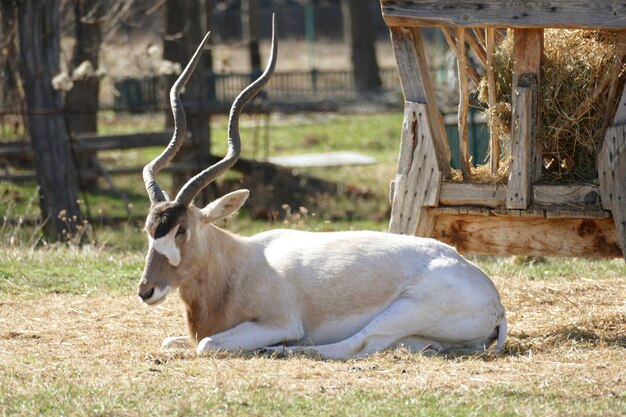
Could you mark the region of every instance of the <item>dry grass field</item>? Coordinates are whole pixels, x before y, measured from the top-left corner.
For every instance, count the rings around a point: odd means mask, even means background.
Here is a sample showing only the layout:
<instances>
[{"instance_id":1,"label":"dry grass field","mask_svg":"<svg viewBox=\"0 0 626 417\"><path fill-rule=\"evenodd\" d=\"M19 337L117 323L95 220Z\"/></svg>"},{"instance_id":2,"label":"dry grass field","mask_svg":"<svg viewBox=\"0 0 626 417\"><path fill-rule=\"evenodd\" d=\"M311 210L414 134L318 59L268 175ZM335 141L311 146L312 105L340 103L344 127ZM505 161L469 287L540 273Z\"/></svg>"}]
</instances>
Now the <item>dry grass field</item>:
<instances>
[{"instance_id":1,"label":"dry grass field","mask_svg":"<svg viewBox=\"0 0 626 417\"><path fill-rule=\"evenodd\" d=\"M626 415L626 278L622 261L549 260L547 264L514 266L509 260L483 260L479 263L493 277L507 307L510 326L506 347L502 353L451 357L427 356L398 350L350 361L327 361L301 356L284 359L246 353L215 353L198 356L193 351L159 348L163 337L185 333L180 300L174 295L161 306L147 310L134 297L134 284L142 266L142 253L109 253L102 251L54 249L40 252L1 250L0 279L0 415L325 415L329 416L386 415L438 415L551 416L572 415L619 416Z\"/></svg>"}]
</instances>

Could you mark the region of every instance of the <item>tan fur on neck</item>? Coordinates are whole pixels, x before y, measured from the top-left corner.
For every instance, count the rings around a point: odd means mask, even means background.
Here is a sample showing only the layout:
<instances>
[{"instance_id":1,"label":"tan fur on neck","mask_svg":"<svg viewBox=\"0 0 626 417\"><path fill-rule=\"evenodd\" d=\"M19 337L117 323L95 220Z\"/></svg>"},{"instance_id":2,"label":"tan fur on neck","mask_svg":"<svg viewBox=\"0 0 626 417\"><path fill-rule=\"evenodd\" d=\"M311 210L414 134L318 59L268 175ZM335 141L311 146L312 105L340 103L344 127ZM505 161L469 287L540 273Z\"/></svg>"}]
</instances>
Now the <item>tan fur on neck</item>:
<instances>
[{"instance_id":1,"label":"tan fur on neck","mask_svg":"<svg viewBox=\"0 0 626 417\"><path fill-rule=\"evenodd\" d=\"M188 245L189 249L194 248L195 252L185 254L193 259L201 259L205 262L194 263L193 268L187 271L188 277L181 285L179 292L185 306L185 314L190 335L196 342L205 337L210 336L228 329L238 322L233 312L232 287L238 285L237 281L232 279L236 274L237 263L232 260L241 259L241 249L235 241L237 237L210 224L205 223L199 218L198 225L192 239L203 239L192 245Z\"/></svg>"}]
</instances>

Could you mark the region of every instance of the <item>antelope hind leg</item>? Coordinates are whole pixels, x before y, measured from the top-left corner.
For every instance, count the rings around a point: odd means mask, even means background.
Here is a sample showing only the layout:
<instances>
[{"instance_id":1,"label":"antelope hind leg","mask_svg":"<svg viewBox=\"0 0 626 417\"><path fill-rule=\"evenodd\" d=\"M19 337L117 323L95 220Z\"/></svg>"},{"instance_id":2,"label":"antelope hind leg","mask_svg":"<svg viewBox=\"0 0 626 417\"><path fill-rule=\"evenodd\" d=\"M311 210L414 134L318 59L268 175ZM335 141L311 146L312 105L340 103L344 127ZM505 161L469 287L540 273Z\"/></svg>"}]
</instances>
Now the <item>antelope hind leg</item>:
<instances>
[{"instance_id":1,"label":"antelope hind leg","mask_svg":"<svg viewBox=\"0 0 626 417\"><path fill-rule=\"evenodd\" d=\"M430 348L437 351L442 350L443 346L436 342L416 336L424 326L424 315L419 306L414 300L407 298L401 298L392 303L387 309L377 316L359 332L345 340L331 344L314 346L293 346L287 347L277 346L266 348L267 352L289 355L295 353L316 354L327 359L336 359L340 360L369 355L376 352L395 346L400 342L406 343L411 350L420 351Z\"/></svg>"}]
</instances>

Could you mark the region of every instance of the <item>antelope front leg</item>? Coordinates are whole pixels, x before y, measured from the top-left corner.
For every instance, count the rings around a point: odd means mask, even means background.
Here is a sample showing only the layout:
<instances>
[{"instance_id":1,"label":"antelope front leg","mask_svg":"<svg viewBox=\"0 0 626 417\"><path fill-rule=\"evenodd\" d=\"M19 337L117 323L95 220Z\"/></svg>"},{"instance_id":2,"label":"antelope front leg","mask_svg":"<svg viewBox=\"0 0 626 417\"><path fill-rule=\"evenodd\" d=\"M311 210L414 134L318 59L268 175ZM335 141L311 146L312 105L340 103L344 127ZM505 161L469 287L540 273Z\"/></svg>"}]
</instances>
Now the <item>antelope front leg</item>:
<instances>
[{"instance_id":1,"label":"antelope front leg","mask_svg":"<svg viewBox=\"0 0 626 417\"><path fill-rule=\"evenodd\" d=\"M190 336L176 336L174 337L168 337L163 340L161 347L163 348L186 347L192 347L192 342Z\"/></svg>"},{"instance_id":2,"label":"antelope front leg","mask_svg":"<svg viewBox=\"0 0 626 417\"><path fill-rule=\"evenodd\" d=\"M245 322L229 330L203 339L198 343L197 350L198 353L210 350L253 350L280 343L299 340L303 335L303 331L301 325L294 325L281 327L271 326L249 322Z\"/></svg>"}]
</instances>

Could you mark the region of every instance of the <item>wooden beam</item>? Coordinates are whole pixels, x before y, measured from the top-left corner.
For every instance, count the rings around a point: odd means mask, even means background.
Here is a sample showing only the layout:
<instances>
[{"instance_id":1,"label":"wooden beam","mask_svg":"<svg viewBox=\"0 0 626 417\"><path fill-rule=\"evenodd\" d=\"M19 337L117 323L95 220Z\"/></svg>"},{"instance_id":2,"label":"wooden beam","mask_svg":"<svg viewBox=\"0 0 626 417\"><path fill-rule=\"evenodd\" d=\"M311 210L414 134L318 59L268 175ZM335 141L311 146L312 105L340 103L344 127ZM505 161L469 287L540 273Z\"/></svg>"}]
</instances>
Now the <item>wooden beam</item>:
<instances>
[{"instance_id":1,"label":"wooden beam","mask_svg":"<svg viewBox=\"0 0 626 417\"><path fill-rule=\"evenodd\" d=\"M495 107L497 98L494 56L495 54L495 28L487 28L485 36L487 63L486 67L488 94L488 103L489 109L493 111ZM499 133L494 122L493 114L491 114L489 118L490 154L490 172L492 176L496 175L498 170L500 158L500 150Z\"/></svg>"},{"instance_id":2,"label":"wooden beam","mask_svg":"<svg viewBox=\"0 0 626 417\"><path fill-rule=\"evenodd\" d=\"M456 28L456 35L457 62L459 95L458 116L459 155L460 166L464 179L471 179L471 167L469 157L469 134L468 127L469 99L469 92L467 78L467 60L465 48L465 28Z\"/></svg>"},{"instance_id":3,"label":"wooden beam","mask_svg":"<svg viewBox=\"0 0 626 417\"><path fill-rule=\"evenodd\" d=\"M491 184L442 182L439 203L445 206L479 206L493 208L502 208L506 207L507 187L502 184ZM598 186L581 184L573 185L536 185L532 187L533 202L545 205L551 205L568 207L575 206L583 208L597 204L600 200L600 192Z\"/></svg>"},{"instance_id":4,"label":"wooden beam","mask_svg":"<svg viewBox=\"0 0 626 417\"><path fill-rule=\"evenodd\" d=\"M399 74L403 95L405 100L417 103L428 103L428 98L424 84L423 73L417 58L412 36L411 32L407 29L393 28L390 31L391 38Z\"/></svg>"},{"instance_id":5,"label":"wooden beam","mask_svg":"<svg viewBox=\"0 0 626 417\"><path fill-rule=\"evenodd\" d=\"M513 69L512 84L514 87L519 85L526 86L530 83L536 83L538 87L540 85L541 63L543 53L544 35L543 29L515 29L513 32Z\"/></svg>"},{"instance_id":6,"label":"wooden beam","mask_svg":"<svg viewBox=\"0 0 626 417\"><path fill-rule=\"evenodd\" d=\"M512 79L513 91L512 103L511 152L512 159L509 176L507 200L507 208L516 209L526 209L531 201L530 186L541 177L541 148L535 139L540 116L539 100L540 78L540 69L543 50L543 29L515 29L513 33L513 54L514 58Z\"/></svg>"},{"instance_id":7,"label":"wooden beam","mask_svg":"<svg viewBox=\"0 0 626 417\"><path fill-rule=\"evenodd\" d=\"M431 124L431 131L433 138L436 154L439 164L439 169L445 177L449 177L451 170L450 162L451 156L448 139L442 113L439 111L437 99L431 78L423 40L419 28L412 28L411 33L416 54L417 59L419 63L419 68L422 73L422 78L426 94L429 117Z\"/></svg>"},{"instance_id":8,"label":"wooden beam","mask_svg":"<svg viewBox=\"0 0 626 417\"><path fill-rule=\"evenodd\" d=\"M456 38L452 32L452 29L448 27L442 27L441 29L444 36L450 48L456 57L458 57L457 44ZM481 78L476 69L470 64L466 66L467 73L476 87L478 87Z\"/></svg>"},{"instance_id":9,"label":"wooden beam","mask_svg":"<svg viewBox=\"0 0 626 417\"><path fill-rule=\"evenodd\" d=\"M594 205L600 201L600 195L598 186L588 185L536 185L532 187L533 193L533 202L541 204L563 206L565 207L573 205L577 206Z\"/></svg>"},{"instance_id":10,"label":"wooden beam","mask_svg":"<svg viewBox=\"0 0 626 417\"><path fill-rule=\"evenodd\" d=\"M515 217L441 214L436 216L433 237L456 247L461 253L476 254L546 256L614 257L622 257L615 230L615 224L611 218L600 219L578 218Z\"/></svg>"},{"instance_id":11,"label":"wooden beam","mask_svg":"<svg viewBox=\"0 0 626 417\"><path fill-rule=\"evenodd\" d=\"M529 206L531 198L530 192L532 183L531 170L531 146L533 145L531 136L533 128L532 111L532 103L533 89L524 87L517 87L513 93L513 109L511 135L511 164L509 170L508 186L507 190L506 207L512 209L525 209Z\"/></svg>"},{"instance_id":12,"label":"wooden beam","mask_svg":"<svg viewBox=\"0 0 626 417\"><path fill-rule=\"evenodd\" d=\"M603 207L611 211L616 227L624 258L626 259L626 124L615 125L608 129L604 139L603 146L599 156L598 170L601 196ZM622 102L624 101L626 93L622 92Z\"/></svg>"},{"instance_id":13,"label":"wooden beam","mask_svg":"<svg viewBox=\"0 0 626 417\"><path fill-rule=\"evenodd\" d=\"M512 85L533 88L532 105L532 112L531 116L533 121L530 136L532 140L530 165L531 181L535 182L541 178L542 170L542 147L540 143L535 140L537 128L541 122L541 64L543 55L544 43L544 29L517 29L513 31L513 55L515 58L513 64Z\"/></svg>"},{"instance_id":14,"label":"wooden beam","mask_svg":"<svg viewBox=\"0 0 626 417\"><path fill-rule=\"evenodd\" d=\"M487 60L485 47L481 44L475 33L476 32L472 30L467 30L465 34L466 41L484 68L487 66Z\"/></svg>"},{"instance_id":15,"label":"wooden beam","mask_svg":"<svg viewBox=\"0 0 626 417\"><path fill-rule=\"evenodd\" d=\"M438 206L442 175L438 168L434 143L429 126L428 108L425 104L406 102L397 173L395 178L389 232L423 236L429 236L433 226L433 219L424 208Z\"/></svg>"},{"instance_id":16,"label":"wooden beam","mask_svg":"<svg viewBox=\"0 0 626 417\"><path fill-rule=\"evenodd\" d=\"M610 76L610 82L608 90L608 94L605 113L606 116L604 122L596 134L598 139L604 138L609 127L613 124L618 124L626 118L626 114L625 109L618 108L618 102L621 92L624 88L624 75L623 70L626 59L626 29L617 33L615 56L611 71L605 75Z\"/></svg>"},{"instance_id":17,"label":"wooden beam","mask_svg":"<svg viewBox=\"0 0 626 417\"><path fill-rule=\"evenodd\" d=\"M410 30L394 28L390 31L404 98L407 102L427 104L428 109L430 128L436 151L435 157L439 164L438 169L447 177L450 172L450 150L442 117L438 109L436 96L434 92L421 36L418 29Z\"/></svg>"},{"instance_id":18,"label":"wooden beam","mask_svg":"<svg viewBox=\"0 0 626 417\"><path fill-rule=\"evenodd\" d=\"M450 206L463 206L467 205L488 207L493 208L504 207L506 198L506 189L505 185L491 184L463 183L442 182L439 200L439 204Z\"/></svg>"},{"instance_id":19,"label":"wooden beam","mask_svg":"<svg viewBox=\"0 0 626 417\"><path fill-rule=\"evenodd\" d=\"M485 29L481 28L475 28L473 29L474 35L483 48L483 49L486 53L486 27Z\"/></svg>"},{"instance_id":20,"label":"wooden beam","mask_svg":"<svg viewBox=\"0 0 626 417\"><path fill-rule=\"evenodd\" d=\"M84 134L73 136L75 151L80 153L85 152L138 148L157 146L165 146L171 141L172 132L147 132L145 133L123 134L106 136L94 134ZM25 156L33 153L29 139L24 141L8 142L0 144L0 157L10 157Z\"/></svg>"},{"instance_id":21,"label":"wooden beam","mask_svg":"<svg viewBox=\"0 0 626 417\"><path fill-rule=\"evenodd\" d=\"M451 0L380 0L383 17L388 26L452 26L475 27L485 26L519 28L540 28L547 27L581 29L626 29L626 3L609 0L599 0L584 2L573 0L546 0L541 2L500 0L465 1Z\"/></svg>"}]
</instances>

